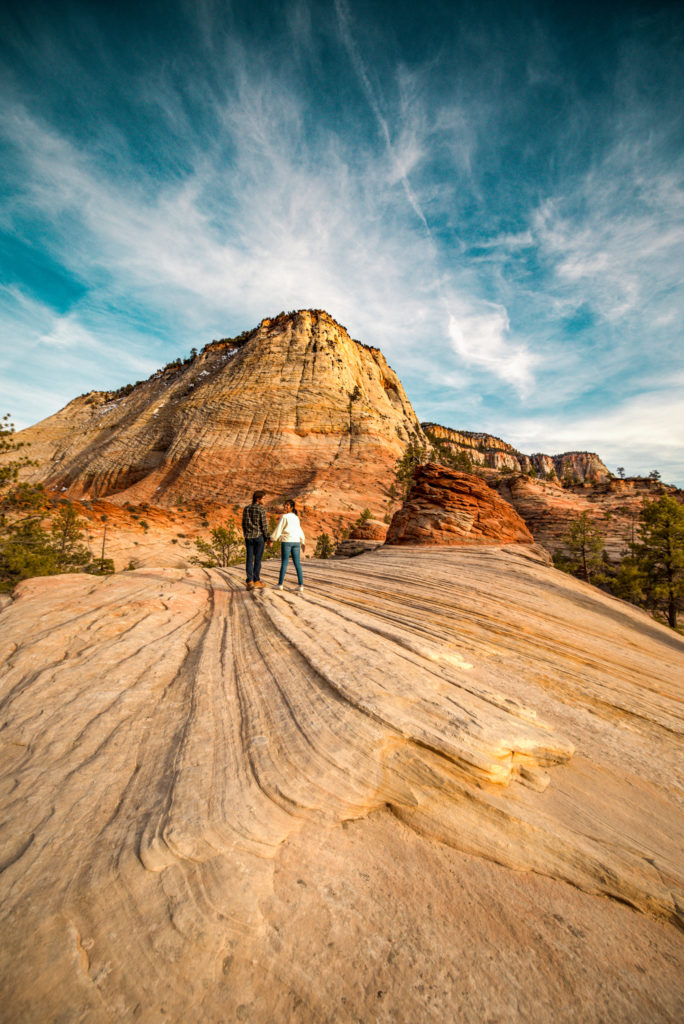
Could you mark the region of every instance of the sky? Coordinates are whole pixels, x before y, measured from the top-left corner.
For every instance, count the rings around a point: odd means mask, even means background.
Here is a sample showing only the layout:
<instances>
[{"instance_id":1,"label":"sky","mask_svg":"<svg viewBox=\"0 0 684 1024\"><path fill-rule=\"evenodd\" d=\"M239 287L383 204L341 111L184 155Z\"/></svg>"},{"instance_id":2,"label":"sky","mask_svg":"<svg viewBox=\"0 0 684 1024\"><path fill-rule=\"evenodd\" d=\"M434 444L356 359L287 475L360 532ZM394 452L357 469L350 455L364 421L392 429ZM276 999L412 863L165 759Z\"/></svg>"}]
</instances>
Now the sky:
<instances>
[{"instance_id":1,"label":"sky","mask_svg":"<svg viewBox=\"0 0 684 1024\"><path fill-rule=\"evenodd\" d=\"M665 481L684 486L684 56L684 6L675 3L451 2L447 0L335 0L76 3L4 0L0 15L0 413L10 412L18 429L47 417L79 394L142 380L160 366L216 338L236 335L285 309L324 308L362 342L380 347L400 378L420 419L499 436L525 452L597 451L611 470L643 475L657 468Z\"/></svg>"}]
</instances>

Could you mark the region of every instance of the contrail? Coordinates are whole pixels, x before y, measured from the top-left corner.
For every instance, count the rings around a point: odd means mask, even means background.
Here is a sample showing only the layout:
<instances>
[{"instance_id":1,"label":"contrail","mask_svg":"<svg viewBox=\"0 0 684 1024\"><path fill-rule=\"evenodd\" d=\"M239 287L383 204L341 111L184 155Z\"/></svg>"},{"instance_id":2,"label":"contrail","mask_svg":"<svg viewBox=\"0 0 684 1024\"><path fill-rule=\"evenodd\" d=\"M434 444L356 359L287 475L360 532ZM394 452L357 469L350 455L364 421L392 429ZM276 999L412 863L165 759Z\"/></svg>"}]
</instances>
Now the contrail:
<instances>
[{"instance_id":1,"label":"contrail","mask_svg":"<svg viewBox=\"0 0 684 1024\"><path fill-rule=\"evenodd\" d=\"M396 158L387 121L383 114L366 69L365 63L359 52L351 30L351 18L347 0L335 0L335 5L343 41L355 71L360 81L368 102L383 135L388 153L400 179L407 198L411 206L423 225L432 242L432 234L422 209L412 189L407 176Z\"/></svg>"}]
</instances>

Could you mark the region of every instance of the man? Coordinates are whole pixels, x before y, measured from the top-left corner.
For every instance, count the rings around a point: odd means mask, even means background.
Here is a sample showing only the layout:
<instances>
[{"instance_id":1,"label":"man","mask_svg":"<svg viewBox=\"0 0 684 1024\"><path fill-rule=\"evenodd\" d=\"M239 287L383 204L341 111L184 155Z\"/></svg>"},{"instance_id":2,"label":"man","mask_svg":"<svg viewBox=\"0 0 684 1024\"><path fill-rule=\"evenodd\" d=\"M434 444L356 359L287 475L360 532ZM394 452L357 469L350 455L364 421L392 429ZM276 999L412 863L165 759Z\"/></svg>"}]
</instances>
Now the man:
<instances>
[{"instance_id":1,"label":"man","mask_svg":"<svg viewBox=\"0 0 684 1024\"><path fill-rule=\"evenodd\" d=\"M251 503L243 508L242 523L242 529L245 541L246 553L246 561L247 589L263 588L264 584L260 580L261 564L265 543L271 544L266 514L262 501L266 491L257 491L253 494Z\"/></svg>"}]
</instances>

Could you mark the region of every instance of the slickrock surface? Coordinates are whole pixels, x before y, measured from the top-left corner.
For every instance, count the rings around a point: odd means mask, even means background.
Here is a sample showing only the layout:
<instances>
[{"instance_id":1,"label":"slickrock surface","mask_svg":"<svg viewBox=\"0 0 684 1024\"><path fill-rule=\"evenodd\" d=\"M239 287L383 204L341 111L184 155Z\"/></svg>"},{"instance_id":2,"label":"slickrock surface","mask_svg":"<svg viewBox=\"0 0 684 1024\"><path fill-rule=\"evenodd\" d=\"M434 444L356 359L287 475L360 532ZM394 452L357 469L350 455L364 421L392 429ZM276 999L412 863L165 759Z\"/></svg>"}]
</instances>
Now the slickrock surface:
<instances>
[{"instance_id":1,"label":"slickrock surface","mask_svg":"<svg viewBox=\"0 0 684 1024\"><path fill-rule=\"evenodd\" d=\"M390 545L404 544L457 545L492 543L533 543L533 537L516 511L479 477L447 468L436 463L428 463L417 468L409 494L401 509L394 514L387 534L386 543Z\"/></svg>"},{"instance_id":2,"label":"slickrock surface","mask_svg":"<svg viewBox=\"0 0 684 1024\"><path fill-rule=\"evenodd\" d=\"M30 454L40 465L22 475L73 497L116 497L118 501L176 503L182 498L213 500L229 506L245 504L257 485L268 491L267 502L289 496L311 509L354 518L365 507L384 513L385 493L393 478L394 465L413 430L420 433L420 425L401 384L380 351L352 340L344 329L323 311L304 311L265 320L246 338L211 344L187 364L165 368L127 392L113 397L95 392L76 399L58 413L16 436L31 445Z\"/></svg>"},{"instance_id":3,"label":"slickrock surface","mask_svg":"<svg viewBox=\"0 0 684 1024\"><path fill-rule=\"evenodd\" d=\"M2 773L0 943L3 1021L280 1022L680 1021L683 1007L684 937L681 933L684 829L681 745L683 642L644 614L542 564L528 546L503 548L384 548L347 562L308 562L305 593L242 590L240 570L141 570L104 579L76 576L27 581L0 615Z\"/></svg>"}]
</instances>

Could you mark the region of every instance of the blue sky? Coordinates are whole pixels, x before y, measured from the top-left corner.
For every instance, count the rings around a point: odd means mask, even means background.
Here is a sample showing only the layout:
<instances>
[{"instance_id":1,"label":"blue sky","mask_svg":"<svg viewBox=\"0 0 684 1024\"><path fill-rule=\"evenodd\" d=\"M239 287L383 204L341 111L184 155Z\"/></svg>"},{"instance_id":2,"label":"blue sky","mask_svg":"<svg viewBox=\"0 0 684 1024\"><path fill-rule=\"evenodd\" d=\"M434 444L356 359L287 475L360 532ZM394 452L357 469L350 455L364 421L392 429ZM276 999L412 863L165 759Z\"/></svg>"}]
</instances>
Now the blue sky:
<instances>
[{"instance_id":1,"label":"blue sky","mask_svg":"<svg viewBox=\"0 0 684 1024\"><path fill-rule=\"evenodd\" d=\"M4 2L0 16L0 266L0 412L11 411L19 427L41 420L79 393L142 379L159 366L215 338L235 334L284 309L325 308L359 340L379 346L400 376L420 418L501 436L525 451L597 450L611 468L644 473L658 467L665 479L684 486L684 119L684 15L676 4L469 3L333 0L302 2L34 3Z\"/></svg>"}]
</instances>

